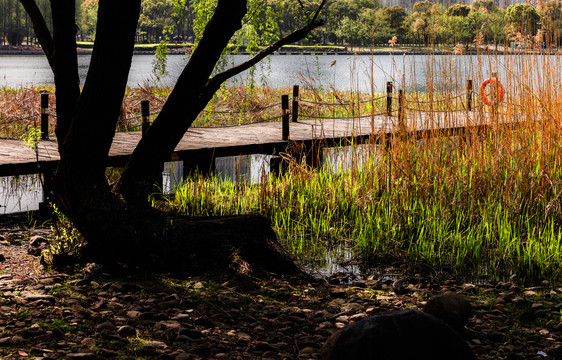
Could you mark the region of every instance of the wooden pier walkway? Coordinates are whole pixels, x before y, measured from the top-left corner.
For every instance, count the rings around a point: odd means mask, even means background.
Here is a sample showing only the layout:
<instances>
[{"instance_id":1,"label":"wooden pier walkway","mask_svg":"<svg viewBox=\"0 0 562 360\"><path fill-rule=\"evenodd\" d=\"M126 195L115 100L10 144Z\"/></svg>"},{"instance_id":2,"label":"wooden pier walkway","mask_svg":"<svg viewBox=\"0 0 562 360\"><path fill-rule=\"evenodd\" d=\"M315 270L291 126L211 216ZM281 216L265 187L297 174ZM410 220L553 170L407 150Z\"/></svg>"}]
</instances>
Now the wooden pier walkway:
<instances>
[{"instance_id":1,"label":"wooden pier walkway","mask_svg":"<svg viewBox=\"0 0 562 360\"><path fill-rule=\"evenodd\" d=\"M397 116L375 115L344 119L302 120L290 123L289 141L282 140L282 122L271 122L245 125L202 128L190 128L177 146L173 155L174 159L183 160L186 166L212 160L217 157L251 154L277 154L284 151L291 142L299 142L309 146L322 139L323 146L334 146L351 142L360 142L370 138L380 138L383 134L388 136L399 131ZM41 140L38 145L38 155L22 140L0 140L0 176L22 175L43 172L55 167L59 159L56 140ZM457 111L453 112L416 113L407 116L404 122L409 131L418 133L426 131L462 131L471 126L487 126L489 115L484 112ZM141 132L116 133L109 155L108 166L123 166L141 138Z\"/></svg>"}]
</instances>

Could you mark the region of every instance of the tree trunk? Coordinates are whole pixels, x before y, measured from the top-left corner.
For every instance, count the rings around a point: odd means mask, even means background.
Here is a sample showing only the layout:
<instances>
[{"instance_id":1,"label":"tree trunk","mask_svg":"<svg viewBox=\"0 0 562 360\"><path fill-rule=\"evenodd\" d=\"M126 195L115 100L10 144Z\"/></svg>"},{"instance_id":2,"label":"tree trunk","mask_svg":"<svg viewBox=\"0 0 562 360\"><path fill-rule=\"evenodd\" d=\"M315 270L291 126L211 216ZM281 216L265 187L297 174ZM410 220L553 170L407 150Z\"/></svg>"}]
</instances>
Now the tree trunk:
<instances>
[{"instance_id":1,"label":"tree trunk","mask_svg":"<svg viewBox=\"0 0 562 360\"><path fill-rule=\"evenodd\" d=\"M74 21L75 13L75 2L70 2L52 1L51 5L53 21L54 44L53 53L53 69L56 85L55 96L56 94L57 117L56 133L60 152L72 120L73 113L80 94L78 67L77 59L76 36L77 27Z\"/></svg>"},{"instance_id":2,"label":"tree trunk","mask_svg":"<svg viewBox=\"0 0 562 360\"><path fill-rule=\"evenodd\" d=\"M208 24L201 40L181 74L174 88L160 113L136 148L115 188L130 202L145 202L153 184L156 176L160 176L162 164L168 159L189 127L211 99L204 99L205 87L223 50L227 45L232 36L242 25L242 19L246 12L246 0L225 0L219 1L215 12Z\"/></svg>"},{"instance_id":3,"label":"tree trunk","mask_svg":"<svg viewBox=\"0 0 562 360\"><path fill-rule=\"evenodd\" d=\"M87 77L81 94L78 84L74 15L74 7L60 1L52 1L54 35L52 39L41 16L31 17L35 27L43 32L40 40L46 51L55 75L58 120L57 133L61 158L53 182L53 198L61 211L68 216L87 241L87 252L95 260L113 264L120 263L132 268L146 268L174 272L225 267L241 272L262 270L293 274L301 272L278 242L267 218L255 215L215 218L192 218L158 211L148 206L147 195L156 177L161 175L161 168L193 121L222 83L234 73L228 72L210 79L214 67L235 31L241 27L246 11L246 0L220 0L200 42L158 117L135 150L121 178L112 189L106 181L105 172L109 152L115 131L131 65L135 35L140 9L140 0L100 0L96 37ZM287 36L246 63L233 70L239 72L271 53L275 47L305 36L314 26L309 26ZM36 8L33 0L20 0L32 10Z\"/></svg>"}]
</instances>

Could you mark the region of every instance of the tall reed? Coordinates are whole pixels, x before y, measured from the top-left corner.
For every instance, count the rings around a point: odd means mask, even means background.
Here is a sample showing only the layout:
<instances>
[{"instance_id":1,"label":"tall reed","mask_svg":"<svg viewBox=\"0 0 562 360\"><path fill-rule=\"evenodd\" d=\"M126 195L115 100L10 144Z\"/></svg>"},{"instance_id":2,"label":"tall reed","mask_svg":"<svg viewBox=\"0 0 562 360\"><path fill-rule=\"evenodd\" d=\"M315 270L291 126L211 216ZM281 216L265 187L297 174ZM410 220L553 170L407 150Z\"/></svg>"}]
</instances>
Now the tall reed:
<instances>
[{"instance_id":1,"label":"tall reed","mask_svg":"<svg viewBox=\"0 0 562 360\"><path fill-rule=\"evenodd\" d=\"M367 263L376 264L398 261L466 274L485 274L501 277L514 274L531 279L560 279L562 274L561 232L562 216L562 149L560 145L562 119L560 65L560 56L521 53L513 55L474 56L465 68L444 73L443 68L453 69L452 59L428 62L430 76L436 73L445 74L440 81L429 81L425 93L409 92L410 105L406 111L407 131L423 125L430 129L444 126L485 125L455 136L429 131L421 138L400 133L390 137L386 146L369 143L342 150L349 158L348 167L335 170L328 160L321 169L312 169L295 160L282 176L268 178L259 185L201 178L187 180L178 190L173 206L176 210L193 215L215 215L257 212L269 216L284 245L299 259L321 257L324 249L345 243ZM449 100L465 87L466 76L470 76L478 86L491 73L498 73L506 91L505 98L498 106L487 107L477 100L471 113L461 99L453 106ZM446 102L450 105L432 105L428 100Z\"/></svg>"}]
</instances>

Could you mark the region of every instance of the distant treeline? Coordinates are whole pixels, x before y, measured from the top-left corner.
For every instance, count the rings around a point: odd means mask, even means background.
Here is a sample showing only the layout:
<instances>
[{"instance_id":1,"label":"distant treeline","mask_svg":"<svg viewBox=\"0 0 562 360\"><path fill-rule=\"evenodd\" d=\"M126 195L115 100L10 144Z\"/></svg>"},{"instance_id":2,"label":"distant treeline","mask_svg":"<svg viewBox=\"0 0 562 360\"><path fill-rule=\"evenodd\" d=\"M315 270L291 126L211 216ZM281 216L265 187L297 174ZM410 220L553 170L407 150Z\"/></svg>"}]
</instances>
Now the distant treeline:
<instances>
[{"instance_id":1,"label":"distant treeline","mask_svg":"<svg viewBox=\"0 0 562 360\"><path fill-rule=\"evenodd\" d=\"M478 0L471 6L456 4L447 8L429 1L418 1L409 9L397 6L382 7L379 0L328 0L321 16L325 23L300 45L326 45L359 46L398 44L452 44L462 48L475 43L484 44L508 44L520 46L540 46L559 45L562 34L562 2L558 0L540 2L536 7L529 4L512 5L505 9L498 9L492 0ZM164 40L174 43L195 43L216 0L143 0L137 33L137 44L153 44ZM256 37L262 40L273 40L304 24L320 0L249 0L248 16L253 18L242 28L236 40L241 47L251 47ZM36 44L31 22L18 0L0 0L0 45L18 46ZM95 28L97 17L98 0L76 0L77 41L92 41L95 37ZM35 0L47 20L48 27L52 28L50 0Z\"/></svg>"}]
</instances>

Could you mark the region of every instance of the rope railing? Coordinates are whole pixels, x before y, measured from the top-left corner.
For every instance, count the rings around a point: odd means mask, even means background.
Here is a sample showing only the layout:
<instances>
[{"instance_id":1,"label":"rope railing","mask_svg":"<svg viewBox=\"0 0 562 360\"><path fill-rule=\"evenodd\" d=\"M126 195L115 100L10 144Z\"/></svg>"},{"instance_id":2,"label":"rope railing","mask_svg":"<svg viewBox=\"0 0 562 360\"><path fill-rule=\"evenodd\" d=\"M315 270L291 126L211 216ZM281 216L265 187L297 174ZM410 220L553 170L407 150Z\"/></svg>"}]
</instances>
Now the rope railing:
<instances>
[{"instance_id":1,"label":"rope railing","mask_svg":"<svg viewBox=\"0 0 562 360\"><path fill-rule=\"evenodd\" d=\"M416 93L407 98L403 89L393 90L397 89L392 82L388 82L386 94L357 101L343 102L334 102L299 99L299 86L293 86L292 108L289 104L289 95L283 95L281 101L250 109L226 110L203 110L201 113L227 115L254 114L280 106L280 113L276 116L270 116L247 122L240 121L236 124L212 126L191 126L195 128L224 127L235 127L270 122L282 119L283 139L288 140L289 118L292 118L292 122L298 122L298 118L307 119L322 119L333 120L360 119L384 116L397 117L399 123L403 124L407 112L441 113L448 112L482 111L485 107L485 103L481 101L473 105L474 91L472 85L472 80L467 80L466 91L456 95L434 99L430 96L428 100L419 98ZM150 125L150 117L160 114L160 110L151 112L148 100L142 100L141 105L141 114L121 119L118 124L118 132L130 132L142 130L143 135ZM56 118L56 114L49 110L48 103L49 94L45 93L41 95L41 109L40 113L0 122L0 126L8 127L12 124L39 117L41 118L41 139L48 139L49 133L49 117ZM336 115L334 110L331 115L321 107L352 106L370 103L376 106L358 107L358 113L346 114L345 110ZM523 105L504 101L501 105L495 105L495 111L509 107L518 112L524 109ZM141 118L140 124L135 122ZM315 106L300 106L305 104Z\"/></svg>"},{"instance_id":2,"label":"rope railing","mask_svg":"<svg viewBox=\"0 0 562 360\"><path fill-rule=\"evenodd\" d=\"M466 93L462 93L455 96L445 98L441 98L436 100L420 100L419 98L415 98L415 99L410 101L419 104L427 105L436 104L446 104L454 100L459 99L463 97L466 97Z\"/></svg>"},{"instance_id":3,"label":"rope railing","mask_svg":"<svg viewBox=\"0 0 562 360\"><path fill-rule=\"evenodd\" d=\"M381 100L386 98L386 96L378 96L380 97L370 98L368 99L355 102L346 102L332 103L320 101L307 100L299 99L299 102L304 103L315 105L326 106L350 106L363 104L367 103Z\"/></svg>"},{"instance_id":4,"label":"rope railing","mask_svg":"<svg viewBox=\"0 0 562 360\"><path fill-rule=\"evenodd\" d=\"M269 118L255 121L250 123L238 124L227 125L209 126L192 126L189 128L199 129L201 129L206 128L204 129L213 128L223 128L236 127L240 127L258 124L262 123L271 122L282 118L282 115L281 115Z\"/></svg>"},{"instance_id":5,"label":"rope railing","mask_svg":"<svg viewBox=\"0 0 562 360\"><path fill-rule=\"evenodd\" d=\"M347 116L338 116L340 117L332 116L333 117L328 116L324 116L302 115L298 115L301 117L308 119L319 119L334 120L338 120L359 119L363 119L381 116L388 114L385 112L379 112L377 113L363 115Z\"/></svg>"},{"instance_id":6,"label":"rope railing","mask_svg":"<svg viewBox=\"0 0 562 360\"><path fill-rule=\"evenodd\" d=\"M2 126L12 124L18 122L22 122L29 119L36 117L38 116L36 115L32 115L34 116L30 116L22 118L12 119L1 122L0 121L0 126Z\"/></svg>"},{"instance_id":7,"label":"rope railing","mask_svg":"<svg viewBox=\"0 0 562 360\"><path fill-rule=\"evenodd\" d=\"M282 102L277 102L266 106L254 109L248 110L223 110L225 111L217 110L208 110L204 109L203 112L207 113L216 114L236 114L251 113L255 113L263 111L269 109L273 107L280 106Z\"/></svg>"}]
</instances>

